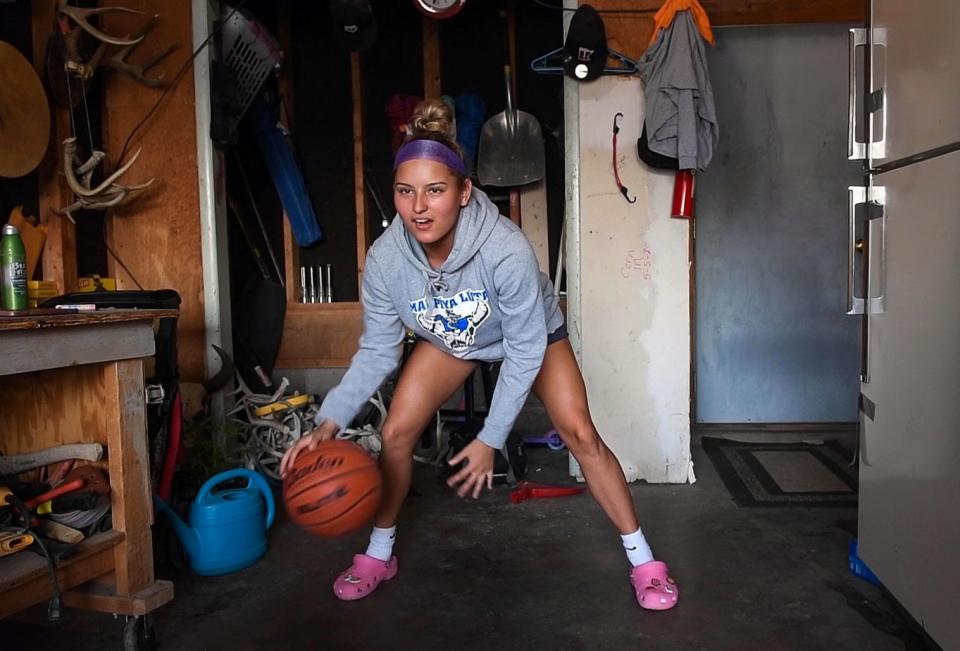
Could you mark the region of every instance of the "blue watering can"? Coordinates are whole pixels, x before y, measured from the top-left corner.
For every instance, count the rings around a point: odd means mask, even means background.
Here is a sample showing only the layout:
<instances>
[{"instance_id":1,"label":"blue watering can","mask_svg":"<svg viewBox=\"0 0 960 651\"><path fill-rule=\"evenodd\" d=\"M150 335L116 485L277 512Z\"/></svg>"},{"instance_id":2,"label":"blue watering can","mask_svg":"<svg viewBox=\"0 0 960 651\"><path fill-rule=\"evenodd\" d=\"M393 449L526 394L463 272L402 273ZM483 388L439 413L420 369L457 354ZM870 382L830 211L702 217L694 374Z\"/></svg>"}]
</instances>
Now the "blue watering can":
<instances>
[{"instance_id":1,"label":"blue watering can","mask_svg":"<svg viewBox=\"0 0 960 651\"><path fill-rule=\"evenodd\" d=\"M156 507L168 517L187 552L191 566L197 574L208 576L226 574L251 565L263 556L267 547L266 532L272 524L275 514L275 502L270 487L260 474L243 468L225 471L210 478L200 489L191 507L188 527L162 499L155 498ZM244 477L248 479L247 487L221 490L214 490L216 486L231 479ZM267 506L264 517L264 502Z\"/></svg>"}]
</instances>

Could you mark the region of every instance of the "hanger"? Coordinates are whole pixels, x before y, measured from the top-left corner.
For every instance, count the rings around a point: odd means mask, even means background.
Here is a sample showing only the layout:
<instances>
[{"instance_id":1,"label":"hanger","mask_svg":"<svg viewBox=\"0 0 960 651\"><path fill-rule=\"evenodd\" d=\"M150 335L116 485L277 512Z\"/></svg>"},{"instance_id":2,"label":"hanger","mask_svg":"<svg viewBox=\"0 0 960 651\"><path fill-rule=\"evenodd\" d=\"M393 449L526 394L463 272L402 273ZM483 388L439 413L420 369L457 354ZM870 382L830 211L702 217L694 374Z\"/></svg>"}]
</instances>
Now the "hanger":
<instances>
[{"instance_id":1,"label":"hanger","mask_svg":"<svg viewBox=\"0 0 960 651\"><path fill-rule=\"evenodd\" d=\"M539 74L564 74L564 70L560 63L564 49L560 47L532 60L530 66L533 71ZM604 74L634 74L637 70L637 62L623 54L608 48L608 59L614 59L620 62L621 66L604 68Z\"/></svg>"}]
</instances>

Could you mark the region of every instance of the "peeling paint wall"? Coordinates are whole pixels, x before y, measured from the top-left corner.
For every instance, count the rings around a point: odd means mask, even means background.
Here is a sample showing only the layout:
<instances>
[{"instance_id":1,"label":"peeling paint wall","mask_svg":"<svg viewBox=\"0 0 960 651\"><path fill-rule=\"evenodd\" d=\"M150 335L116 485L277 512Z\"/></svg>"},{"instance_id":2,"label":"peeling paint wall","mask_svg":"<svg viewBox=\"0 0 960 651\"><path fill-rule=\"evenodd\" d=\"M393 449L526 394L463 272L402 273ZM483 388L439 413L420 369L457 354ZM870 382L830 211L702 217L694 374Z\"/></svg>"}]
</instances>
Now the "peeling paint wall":
<instances>
[{"instance_id":1,"label":"peeling paint wall","mask_svg":"<svg viewBox=\"0 0 960 651\"><path fill-rule=\"evenodd\" d=\"M681 483L694 480L690 451L690 349L688 221L669 218L674 173L651 171L638 161L636 145L642 121L644 103L641 83L637 77L606 76L579 86L579 202L580 324L570 324L580 332L580 358L593 417L600 434L619 459L629 481ZM616 188L611 161L613 118L621 111L618 151L619 176L637 202L630 205Z\"/></svg>"}]
</instances>

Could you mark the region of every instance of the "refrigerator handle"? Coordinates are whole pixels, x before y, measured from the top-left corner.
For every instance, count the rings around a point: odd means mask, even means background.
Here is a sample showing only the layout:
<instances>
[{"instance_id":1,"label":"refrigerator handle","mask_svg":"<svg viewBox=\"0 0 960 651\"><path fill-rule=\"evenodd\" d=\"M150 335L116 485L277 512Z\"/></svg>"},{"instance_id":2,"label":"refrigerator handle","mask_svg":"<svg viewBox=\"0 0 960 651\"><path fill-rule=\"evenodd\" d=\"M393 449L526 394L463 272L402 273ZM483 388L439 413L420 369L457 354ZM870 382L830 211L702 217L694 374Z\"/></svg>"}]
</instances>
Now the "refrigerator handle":
<instances>
[{"instance_id":1,"label":"refrigerator handle","mask_svg":"<svg viewBox=\"0 0 960 651\"><path fill-rule=\"evenodd\" d=\"M862 186L849 186L848 191L848 218L849 230L846 305L846 315L864 315L865 302L864 297L856 296L856 260L862 246L862 242L858 242L856 235L856 206L866 202L866 188Z\"/></svg>"},{"instance_id":2,"label":"refrigerator handle","mask_svg":"<svg viewBox=\"0 0 960 651\"><path fill-rule=\"evenodd\" d=\"M867 142L857 140L858 122L858 114L857 107L860 102L858 98L863 84L859 83L856 62L856 52L858 47L867 46L867 28L849 28L849 42L848 109L848 160L861 160L867 158Z\"/></svg>"},{"instance_id":3,"label":"refrigerator handle","mask_svg":"<svg viewBox=\"0 0 960 651\"><path fill-rule=\"evenodd\" d=\"M886 223L887 219L886 206L886 188L882 186L872 186L870 190L870 200L867 206L867 258L866 262L867 274L867 310L869 314L881 314L885 312L886 266Z\"/></svg>"},{"instance_id":4,"label":"refrigerator handle","mask_svg":"<svg viewBox=\"0 0 960 651\"><path fill-rule=\"evenodd\" d=\"M882 75L882 85L878 88L871 87L870 93L866 100L866 109L870 117L870 127L868 152L871 160L878 160L886 157L886 127L887 123L885 99L887 29L883 28L873 28L871 35L870 53L882 51L882 66L879 65L880 57L873 54L871 75Z\"/></svg>"}]
</instances>

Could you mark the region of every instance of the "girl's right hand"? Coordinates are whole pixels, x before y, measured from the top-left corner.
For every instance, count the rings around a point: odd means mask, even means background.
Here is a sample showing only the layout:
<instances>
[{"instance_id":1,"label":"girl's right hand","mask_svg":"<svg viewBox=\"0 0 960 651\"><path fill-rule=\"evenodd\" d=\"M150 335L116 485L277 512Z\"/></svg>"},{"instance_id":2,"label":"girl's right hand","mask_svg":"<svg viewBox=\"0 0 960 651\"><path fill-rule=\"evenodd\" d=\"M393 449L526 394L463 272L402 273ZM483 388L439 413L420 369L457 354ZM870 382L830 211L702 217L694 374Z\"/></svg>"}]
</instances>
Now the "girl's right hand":
<instances>
[{"instance_id":1,"label":"girl's right hand","mask_svg":"<svg viewBox=\"0 0 960 651\"><path fill-rule=\"evenodd\" d=\"M280 466L280 475L283 479L293 464L300 453L314 450L322 442L334 438L339 428L336 424L329 420L325 420L319 426L309 433L301 438L292 446L287 450L282 459Z\"/></svg>"}]
</instances>

